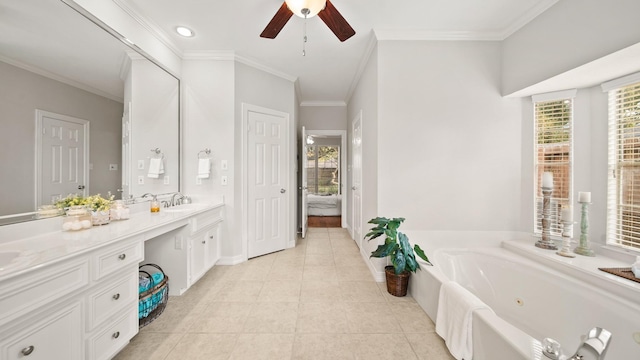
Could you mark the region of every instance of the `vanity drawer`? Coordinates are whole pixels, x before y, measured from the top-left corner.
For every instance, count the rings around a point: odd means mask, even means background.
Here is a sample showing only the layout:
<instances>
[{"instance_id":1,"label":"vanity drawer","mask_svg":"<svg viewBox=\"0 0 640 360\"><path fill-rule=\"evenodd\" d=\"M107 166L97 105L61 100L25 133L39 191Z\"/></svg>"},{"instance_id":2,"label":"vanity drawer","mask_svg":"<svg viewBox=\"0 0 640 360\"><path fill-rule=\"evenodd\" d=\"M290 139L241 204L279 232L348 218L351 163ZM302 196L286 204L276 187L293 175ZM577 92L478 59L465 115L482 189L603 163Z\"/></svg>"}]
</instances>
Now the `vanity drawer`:
<instances>
[{"instance_id":1,"label":"vanity drawer","mask_svg":"<svg viewBox=\"0 0 640 360\"><path fill-rule=\"evenodd\" d=\"M97 252L93 255L94 271L94 279L97 280L122 269L131 264L138 264L143 258L143 240L140 238L133 241L129 241L109 247Z\"/></svg>"},{"instance_id":2,"label":"vanity drawer","mask_svg":"<svg viewBox=\"0 0 640 360\"><path fill-rule=\"evenodd\" d=\"M130 306L130 304L137 301L138 297L138 272L136 267L131 267L131 272L126 274L124 277L119 277L109 281L99 287L88 295L87 300L88 308L87 325L87 329L91 330L119 312L126 311L126 306Z\"/></svg>"},{"instance_id":3,"label":"vanity drawer","mask_svg":"<svg viewBox=\"0 0 640 360\"><path fill-rule=\"evenodd\" d=\"M194 216L190 220L191 230L191 234L194 234L199 231L207 227L218 223L223 220L223 216L222 212L224 207L217 207L219 208L212 209Z\"/></svg>"},{"instance_id":4,"label":"vanity drawer","mask_svg":"<svg viewBox=\"0 0 640 360\"><path fill-rule=\"evenodd\" d=\"M56 265L43 268L15 278L5 282L0 283L0 324L6 323L34 310L43 305L51 302L84 287L89 285L89 261L85 258L74 261L69 261Z\"/></svg>"},{"instance_id":5,"label":"vanity drawer","mask_svg":"<svg viewBox=\"0 0 640 360\"><path fill-rule=\"evenodd\" d=\"M97 360L110 359L129 342L132 337L138 332L138 327L137 308L131 304L132 309L113 323L110 324L87 340L87 359Z\"/></svg>"}]
</instances>

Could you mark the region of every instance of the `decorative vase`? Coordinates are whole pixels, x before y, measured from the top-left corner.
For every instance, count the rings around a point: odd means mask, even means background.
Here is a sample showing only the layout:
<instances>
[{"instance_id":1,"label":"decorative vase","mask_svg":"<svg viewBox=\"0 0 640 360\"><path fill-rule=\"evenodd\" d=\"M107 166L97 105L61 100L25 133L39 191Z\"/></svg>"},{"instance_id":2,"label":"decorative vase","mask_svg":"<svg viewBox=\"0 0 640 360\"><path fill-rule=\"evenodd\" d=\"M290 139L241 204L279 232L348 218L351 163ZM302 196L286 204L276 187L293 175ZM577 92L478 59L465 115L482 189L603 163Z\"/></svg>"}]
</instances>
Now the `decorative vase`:
<instances>
[{"instance_id":1,"label":"decorative vase","mask_svg":"<svg viewBox=\"0 0 640 360\"><path fill-rule=\"evenodd\" d=\"M97 211L92 211L91 214L92 224L95 226L105 225L110 223L110 212L109 210L105 210L99 211L101 210Z\"/></svg>"},{"instance_id":2,"label":"decorative vase","mask_svg":"<svg viewBox=\"0 0 640 360\"><path fill-rule=\"evenodd\" d=\"M390 265L385 267L385 271L387 287L388 292L392 295L398 297L404 297L407 293L408 283L411 273L407 271L400 274L396 274L393 266Z\"/></svg>"}]
</instances>

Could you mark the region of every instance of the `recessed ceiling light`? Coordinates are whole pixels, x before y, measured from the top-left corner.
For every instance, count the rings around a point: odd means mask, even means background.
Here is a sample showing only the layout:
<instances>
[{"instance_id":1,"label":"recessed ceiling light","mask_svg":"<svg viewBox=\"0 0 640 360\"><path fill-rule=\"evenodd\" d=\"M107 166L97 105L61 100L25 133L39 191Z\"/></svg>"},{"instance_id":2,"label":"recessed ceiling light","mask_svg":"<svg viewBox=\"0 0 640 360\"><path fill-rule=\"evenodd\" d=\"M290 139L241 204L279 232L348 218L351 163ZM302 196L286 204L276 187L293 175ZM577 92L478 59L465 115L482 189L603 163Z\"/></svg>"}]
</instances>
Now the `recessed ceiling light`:
<instances>
[{"instance_id":1,"label":"recessed ceiling light","mask_svg":"<svg viewBox=\"0 0 640 360\"><path fill-rule=\"evenodd\" d=\"M177 28L176 26L176 32L180 35L184 37L192 37L194 36L194 32L190 29L186 27L182 26L178 26Z\"/></svg>"}]
</instances>

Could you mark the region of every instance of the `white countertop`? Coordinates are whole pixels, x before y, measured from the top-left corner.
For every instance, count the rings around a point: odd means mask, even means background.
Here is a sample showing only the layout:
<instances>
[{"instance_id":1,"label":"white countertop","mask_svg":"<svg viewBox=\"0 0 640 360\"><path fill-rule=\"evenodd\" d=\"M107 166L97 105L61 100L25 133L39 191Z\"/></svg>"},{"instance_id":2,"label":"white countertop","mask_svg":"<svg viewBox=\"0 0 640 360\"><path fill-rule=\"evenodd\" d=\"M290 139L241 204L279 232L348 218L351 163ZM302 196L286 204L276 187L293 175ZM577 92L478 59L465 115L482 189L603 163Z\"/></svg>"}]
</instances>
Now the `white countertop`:
<instances>
[{"instance_id":1,"label":"white countertop","mask_svg":"<svg viewBox=\"0 0 640 360\"><path fill-rule=\"evenodd\" d=\"M191 216L223 206L222 202L214 203L190 204L188 210L180 211L168 211L164 208L158 213L152 213L145 211L132 213L130 219L114 221L106 225L93 227L89 229L77 231L61 231L63 217L41 220L22 225L22 229L30 225L30 231L7 228L0 232L0 236L6 237L0 245L0 258L3 253L20 253L10 263L0 266L0 281L6 280L13 277L69 258L87 252L127 239L137 236L144 240L178 228L187 225ZM43 227L43 232L31 237L34 227ZM46 231L56 224L58 231ZM6 225L9 227L17 225ZM24 232L24 236L19 235ZM9 236L13 238L7 240Z\"/></svg>"}]
</instances>

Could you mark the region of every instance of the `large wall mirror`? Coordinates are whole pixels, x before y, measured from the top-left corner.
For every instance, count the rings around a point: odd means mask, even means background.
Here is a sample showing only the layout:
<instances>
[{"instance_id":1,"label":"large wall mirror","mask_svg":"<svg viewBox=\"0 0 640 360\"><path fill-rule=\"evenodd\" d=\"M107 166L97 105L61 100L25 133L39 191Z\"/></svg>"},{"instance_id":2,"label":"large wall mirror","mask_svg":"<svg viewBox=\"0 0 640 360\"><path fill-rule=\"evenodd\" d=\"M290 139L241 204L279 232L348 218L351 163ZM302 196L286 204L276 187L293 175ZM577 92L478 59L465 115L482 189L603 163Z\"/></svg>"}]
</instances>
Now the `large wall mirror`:
<instances>
[{"instance_id":1,"label":"large wall mirror","mask_svg":"<svg viewBox=\"0 0 640 360\"><path fill-rule=\"evenodd\" d=\"M63 197L71 193L90 195L111 193L117 198L132 196L136 197L148 192L157 194L180 191L179 136L179 80L143 53L119 40L99 24L87 18L60 0L0 0L0 133L0 224L32 219L39 204L52 203L55 193ZM149 165L156 166L159 156L162 160L163 172L157 177ZM64 182L68 187L54 188Z\"/></svg>"}]
</instances>

